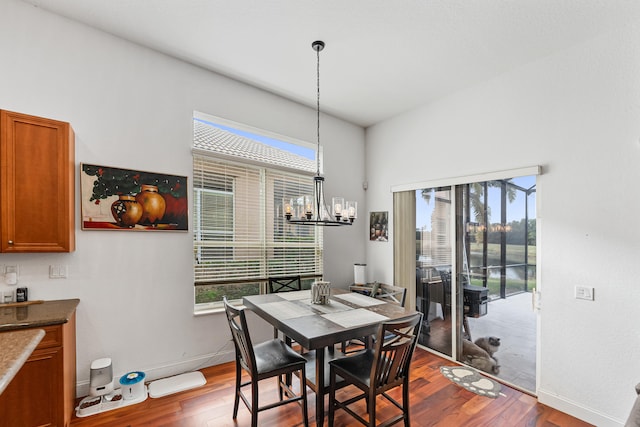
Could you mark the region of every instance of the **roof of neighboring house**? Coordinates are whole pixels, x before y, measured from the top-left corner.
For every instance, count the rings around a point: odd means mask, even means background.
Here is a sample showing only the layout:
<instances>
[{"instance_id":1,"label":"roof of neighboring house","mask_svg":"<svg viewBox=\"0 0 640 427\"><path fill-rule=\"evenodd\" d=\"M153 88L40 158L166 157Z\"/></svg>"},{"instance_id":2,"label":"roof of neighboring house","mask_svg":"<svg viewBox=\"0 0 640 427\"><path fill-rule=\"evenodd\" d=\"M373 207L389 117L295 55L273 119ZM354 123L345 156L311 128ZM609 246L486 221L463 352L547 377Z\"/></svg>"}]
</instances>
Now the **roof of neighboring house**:
<instances>
[{"instance_id":1,"label":"roof of neighboring house","mask_svg":"<svg viewBox=\"0 0 640 427\"><path fill-rule=\"evenodd\" d=\"M243 137L196 120L194 120L194 148L200 149L227 156L231 156L256 162L279 166L309 172L316 172L316 163L315 161L288 151L277 148L249 138Z\"/></svg>"}]
</instances>

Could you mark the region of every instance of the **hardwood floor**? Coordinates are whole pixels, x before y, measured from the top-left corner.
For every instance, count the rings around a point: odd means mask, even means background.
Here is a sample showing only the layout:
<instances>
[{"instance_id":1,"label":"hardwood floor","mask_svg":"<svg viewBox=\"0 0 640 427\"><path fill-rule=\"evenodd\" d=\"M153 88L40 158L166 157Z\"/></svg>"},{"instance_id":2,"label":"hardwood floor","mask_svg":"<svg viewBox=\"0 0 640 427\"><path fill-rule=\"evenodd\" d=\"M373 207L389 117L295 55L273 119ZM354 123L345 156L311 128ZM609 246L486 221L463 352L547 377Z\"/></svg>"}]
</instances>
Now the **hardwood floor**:
<instances>
[{"instance_id":1,"label":"hardwood floor","mask_svg":"<svg viewBox=\"0 0 640 427\"><path fill-rule=\"evenodd\" d=\"M479 396L452 383L441 374L439 368L453 363L417 347L414 357L410 384L411 426L474 427L515 427L519 426L578 427L591 425L538 403L536 398L506 386L501 390L504 395L496 399ZM201 370L208 381L203 387L159 398L148 398L144 402L127 407L81 418L73 417L71 424L75 427L101 426L126 427L143 426L218 427L251 425L249 412L241 401L237 421L232 419L234 388L234 363L228 363ZM301 409L296 403L261 412L257 421L261 427L302 426ZM261 402L275 401L277 397L275 380L261 381L260 390ZM379 398L378 416L383 420L395 414L396 408ZM342 410L336 413L336 426L346 426L357 425ZM314 394L309 389L309 424L315 426ZM397 388L389 394L400 400L401 389ZM360 409L363 416L366 412L363 404ZM295 379L294 388L300 383Z\"/></svg>"}]
</instances>

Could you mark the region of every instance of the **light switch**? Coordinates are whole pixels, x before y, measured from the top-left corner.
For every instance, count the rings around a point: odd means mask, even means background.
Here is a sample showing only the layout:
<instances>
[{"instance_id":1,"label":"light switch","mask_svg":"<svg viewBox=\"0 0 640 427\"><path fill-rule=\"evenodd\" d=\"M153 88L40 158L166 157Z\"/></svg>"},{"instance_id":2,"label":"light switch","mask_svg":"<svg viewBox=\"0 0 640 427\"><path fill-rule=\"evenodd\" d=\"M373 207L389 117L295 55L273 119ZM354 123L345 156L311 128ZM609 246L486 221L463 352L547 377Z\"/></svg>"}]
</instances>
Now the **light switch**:
<instances>
[{"instance_id":1,"label":"light switch","mask_svg":"<svg viewBox=\"0 0 640 427\"><path fill-rule=\"evenodd\" d=\"M590 300L594 300L594 288L592 287L580 286L576 286L575 289L575 298L578 299Z\"/></svg>"},{"instance_id":2,"label":"light switch","mask_svg":"<svg viewBox=\"0 0 640 427\"><path fill-rule=\"evenodd\" d=\"M54 279L67 278L68 276L68 267L65 265L50 265L49 270L49 278Z\"/></svg>"}]
</instances>

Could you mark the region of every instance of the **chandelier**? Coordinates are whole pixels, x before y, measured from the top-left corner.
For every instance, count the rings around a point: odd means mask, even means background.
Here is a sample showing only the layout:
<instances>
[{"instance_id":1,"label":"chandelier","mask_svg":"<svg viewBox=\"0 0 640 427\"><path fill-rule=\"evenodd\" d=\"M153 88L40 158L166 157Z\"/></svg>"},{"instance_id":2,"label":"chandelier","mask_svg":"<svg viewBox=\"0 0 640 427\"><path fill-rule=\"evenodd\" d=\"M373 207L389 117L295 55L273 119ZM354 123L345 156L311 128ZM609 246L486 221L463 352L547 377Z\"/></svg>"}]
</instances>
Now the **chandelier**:
<instances>
[{"instance_id":1,"label":"chandelier","mask_svg":"<svg viewBox=\"0 0 640 427\"><path fill-rule=\"evenodd\" d=\"M303 195L293 198L284 198L283 203L283 212L288 223L317 226L332 226L351 225L357 216L357 201L346 201L341 197L332 197L331 209L328 209L325 200L323 187L324 177L320 175L320 76L319 53L325 46L324 41L316 41L312 43L312 48L316 51L317 61L317 149L316 153L317 171L314 177L314 195Z\"/></svg>"}]
</instances>

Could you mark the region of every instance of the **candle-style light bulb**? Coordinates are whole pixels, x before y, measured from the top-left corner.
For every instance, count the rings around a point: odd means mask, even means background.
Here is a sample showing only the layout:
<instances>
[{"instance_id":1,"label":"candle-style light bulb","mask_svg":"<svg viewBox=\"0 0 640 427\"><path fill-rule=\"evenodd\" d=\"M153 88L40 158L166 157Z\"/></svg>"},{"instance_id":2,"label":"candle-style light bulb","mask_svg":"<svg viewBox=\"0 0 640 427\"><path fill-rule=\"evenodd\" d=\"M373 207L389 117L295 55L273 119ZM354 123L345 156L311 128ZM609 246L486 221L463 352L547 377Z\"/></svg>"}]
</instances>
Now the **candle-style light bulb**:
<instances>
[{"instance_id":1,"label":"candle-style light bulb","mask_svg":"<svg viewBox=\"0 0 640 427\"><path fill-rule=\"evenodd\" d=\"M292 200L288 199L283 199L283 209L286 220L290 220L292 216Z\"/></svg>"},{"instance_id":2,"label":"candle-style light bulb","mask_svg":"<svg viewBox=\"0 0 640 427\"><path fill-rule=\"evenodd\" d=\"M353 222L357 217L357 202L353 201L347 201L347 212L348 220L353 223Z\"/></svg>"},{"instance_id":3,"label":"candle-style light bulb","mask_svg":"<svg viewBox=\"0 0 640 427\"><path fill-rule=\"evenodd\" d=\"M313 214L313 208L312 197L309 195L305 195L304 198L304 205L305 215L308 221L312 218Z\"/></svg>"},{"instance_id":4,"label":"candle-style light bulb","mask_svg":"<svg viewBox=\"0 0 640 427\"><path fill-rule=\"evenodd\" d=\"M343 214L344 198L340 197L333 197L332 200L333 216L337 219L339 220L342 216Z\"/></svg>"}]
</instances>

